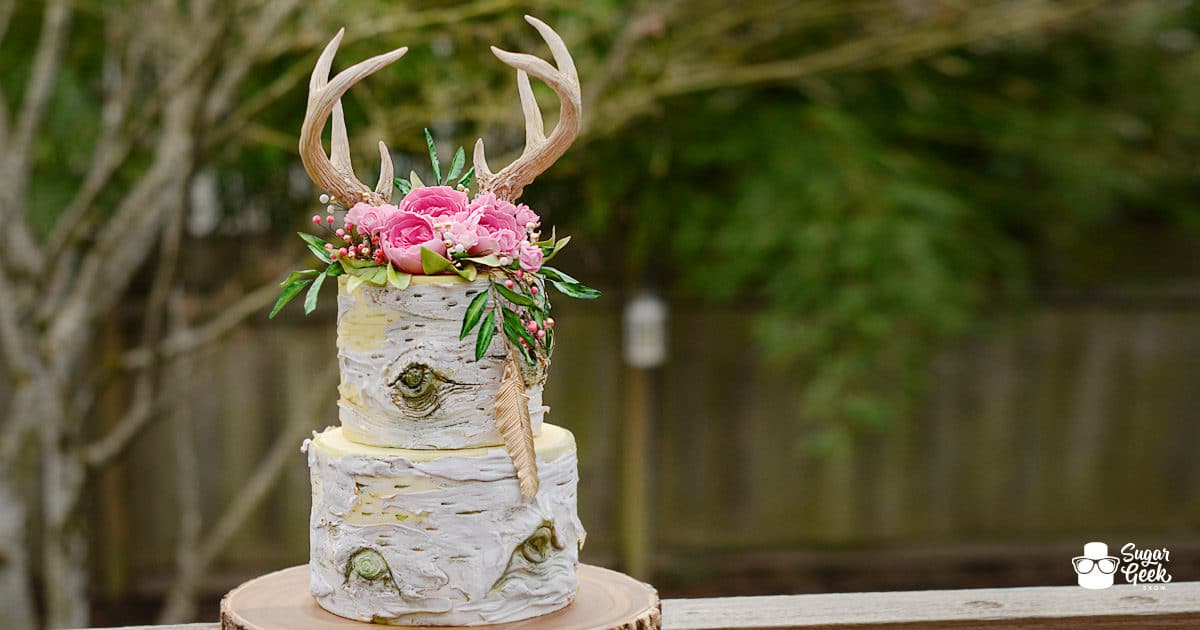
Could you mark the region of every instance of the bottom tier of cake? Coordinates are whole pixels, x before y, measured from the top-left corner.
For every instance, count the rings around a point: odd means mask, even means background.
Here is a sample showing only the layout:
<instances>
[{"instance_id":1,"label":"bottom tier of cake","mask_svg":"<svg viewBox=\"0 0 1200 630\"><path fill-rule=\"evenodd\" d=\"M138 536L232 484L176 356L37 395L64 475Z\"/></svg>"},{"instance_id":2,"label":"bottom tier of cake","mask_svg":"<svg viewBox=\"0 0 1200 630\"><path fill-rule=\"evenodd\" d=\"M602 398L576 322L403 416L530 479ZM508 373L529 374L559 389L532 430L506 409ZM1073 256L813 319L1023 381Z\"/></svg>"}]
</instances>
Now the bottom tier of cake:
<instances>
[{"instance_id":1,"label":"bottom tier of cake","mask_svg":"<svg viewBox=\"0 0 1200 630\"><path fill-rule=\"evenodd\" d=\"M577 462L574 438L568 430L547 424L535 442L540 482L539 492L532 500L521 497L511 459L503 447L451 450L411 450L366 446L345 439L340 428L330 428L305 443L311 473L313 504L311 517L310 582L312 594L323 608L342 617L395 625L477 625L515 621L553 612L571 603L577 588L576 568L585 533L577 516Z\"/></svg>"}]
</instances>

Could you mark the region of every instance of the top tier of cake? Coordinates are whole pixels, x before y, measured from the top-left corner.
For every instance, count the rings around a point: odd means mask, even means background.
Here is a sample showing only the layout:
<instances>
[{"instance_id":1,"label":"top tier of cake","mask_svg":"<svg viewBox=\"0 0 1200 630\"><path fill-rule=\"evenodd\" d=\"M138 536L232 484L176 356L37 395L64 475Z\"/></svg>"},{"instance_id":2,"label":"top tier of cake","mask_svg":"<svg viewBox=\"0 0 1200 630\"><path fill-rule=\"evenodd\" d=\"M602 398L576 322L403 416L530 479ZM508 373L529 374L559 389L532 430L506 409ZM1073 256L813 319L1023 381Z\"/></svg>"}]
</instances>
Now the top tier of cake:
<instances>
[{"instance_id":1,"label":"top tier of cake","mask_svg":"<svg viewBox=\"0 0 1200 630\"><path fill-rule=\"evenodd\" d=\"M349 292L345 276L339 278L337 341L341 381L339 388L339 418L347 438L365 445L419 449L455 449L502 445L503 440L495 428L493 404L503 375L503 363L507 355L502 334L496 334L484 358L475 361L475 334L459 337L466 309L472 298L489 287L484 274L471 283L456 276L414 276L410 286L402 290L364 284ZM539 436L545 411L540 384L531 384L527 389L533 433Z\"/></svg>"}]
</instances>

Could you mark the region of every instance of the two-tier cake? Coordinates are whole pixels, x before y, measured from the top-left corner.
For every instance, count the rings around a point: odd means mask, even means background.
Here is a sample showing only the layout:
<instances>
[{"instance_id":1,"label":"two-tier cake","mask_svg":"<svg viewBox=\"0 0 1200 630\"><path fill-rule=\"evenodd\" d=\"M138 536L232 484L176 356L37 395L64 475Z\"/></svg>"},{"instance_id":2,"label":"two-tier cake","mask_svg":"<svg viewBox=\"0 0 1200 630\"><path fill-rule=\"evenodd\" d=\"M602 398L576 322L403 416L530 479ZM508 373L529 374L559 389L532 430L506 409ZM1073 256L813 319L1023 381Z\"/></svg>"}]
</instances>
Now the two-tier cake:
<instances>
[{"instance_id":1,"label":"two-tier cake","mask_svg":"<svg viewBox=\"0 0 1200 630\"><path fill-rule=\"evenodd\" d=\"M324 609L350 619L402 625L471 625L515 621L555 611L571 603L579 586L575 571L585 535L575 508L578 479L575 441L570 431L544 422L542 393L555 333L546 291L549 286L570 297L591 298L600 294L546 264L569 239L543 238L540 216L516 200L524 187L565 152L579 130L580 92L575 66L561 39L544 22L526 18L548 43L556 63L492 48L497 58L517 70L518 88L527 127L525 151L497 173L488 169L482 139L475 147L473 168L464 172L465 156L461 147L448 164L441 164L428 131L432 174L395 178L390 154L381 141L379 182L371 189L354 176L340 99L354 83L405 55L404 47L359 63L329 77L342 32L333 39L315 64L299 148L307 173L322 190L326 212L312 218L324 235L300 234L322 266L292 273L271 316L306 289L305 312L312 312L325 279L338 283L339 424L305 441L312 483L310 584L313 596ZM530 75L548 84L562 101L559 122L547 137L529 82ZM327 155L320 137L332 117L331 153Z\"/></svg>"},{"instance_id":2,"label":"two-tier cake","mask_svg":"<svg viewBox=\"0 0 1200 630\"><path fill-rule=\"evenodd\" d=\"M544 422L539 383L527 388L540 486L534 498L523 497L512 461L495 426L493 403L508 358L501 338L495 336L483 360L472 361L476 339L458 339L464 312L474 295L487 290L488 279L467 282L455 276L417 277L405 290L361 286L351 293L340 281L338 304L338 354L342 377L339 400L341 427L326 429L307 444L313 495L310 568L312 593L324 608L341 616L384 623L466 625L512 621L551 612L571 603L577 584L575 570L585 534L576 514L577 464L574 436L567 430Z\"/></svg>"}]
</instances>

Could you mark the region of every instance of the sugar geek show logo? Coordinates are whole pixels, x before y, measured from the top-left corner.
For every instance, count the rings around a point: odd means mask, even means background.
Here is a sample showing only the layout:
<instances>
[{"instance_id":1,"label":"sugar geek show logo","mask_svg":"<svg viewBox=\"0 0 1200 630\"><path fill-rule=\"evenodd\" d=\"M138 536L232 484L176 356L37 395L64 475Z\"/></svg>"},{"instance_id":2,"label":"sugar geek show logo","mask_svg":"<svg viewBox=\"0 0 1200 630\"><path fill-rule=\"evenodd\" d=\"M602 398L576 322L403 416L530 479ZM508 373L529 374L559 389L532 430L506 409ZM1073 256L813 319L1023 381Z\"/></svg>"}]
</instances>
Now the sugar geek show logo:
<instances>
[{"instance_id":1,"label":"sugar geek show logo","mask_svg":"<svg viewBox=\"0 0 1200 630\"><path fill-rule=\"evenodd\" d=\"M1128 584L1136 585L1141 584L1146 589L1160 590L1173 579L1165 567L1170 561L1170 551L1165 547L1153 549L1140 549L1133 543L1126 543L1120 550L1120 557L1109 555L1107 544L1102 542L1089 542L1084 545L1083 555L1074 557L1072 563L1080 586L1089 589L1103 589L1113 586L1115 575L1119 574L1123 576Z\"/></svg>"}]
</instances>

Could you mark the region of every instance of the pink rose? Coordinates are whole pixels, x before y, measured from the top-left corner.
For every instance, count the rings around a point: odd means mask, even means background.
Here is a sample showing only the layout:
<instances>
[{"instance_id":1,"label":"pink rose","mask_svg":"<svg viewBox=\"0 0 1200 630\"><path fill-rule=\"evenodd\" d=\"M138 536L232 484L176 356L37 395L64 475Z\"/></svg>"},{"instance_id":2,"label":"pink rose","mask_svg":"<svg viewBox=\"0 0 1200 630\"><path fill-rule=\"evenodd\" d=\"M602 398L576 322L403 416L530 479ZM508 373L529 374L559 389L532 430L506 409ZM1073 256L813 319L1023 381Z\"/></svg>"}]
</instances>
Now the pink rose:
<instances>
[{"instance_id":1,"label":"pink rose","mask_svg":"<svg viewBox=\"0 0 1200 630\"><path fill-rule=\"evenodd\" d=\"M515 218L518 224L529 228L532 224L532 229L536 229L540 224L540 217L525 204L518 204L515 210Z\"/></svg>"},{"instance_id":2,"label":"pink rose","mask_svg":"<svg viewBox=\"0 0 1200 630\"><path fill-rule=\"evenodd\" d=\"M540 270L543 259L543 252L541 248L526 241L522 241L520 245L519 260L520 267L527 272L535 273Z\"/></svg>"},{"instance_id":3,"label":"pink rose","mask_svg":"<svg viewBox=\"0 0 1200 630\"><path fill-rule=\"evenodd\" d=\"M388 258L397 269L404 272L415 274L423 274L420 251L423 247L444 256L446 252L445 244L434 229L432 220L427 216L402 210L390 216L381 233L381 245Z\"/></svg>"},{"instance_id":4,"label":"pink rose","mask_svg":"<svg viewBox=\"0 0 1200 630\"><path fill-rule=\"evenodd\" d=\"M492 193L482 193L471 204L471 211L479 216L476 231L480 239L471 253L477 255L493 254L513 256L525 234L525 228L519 225L515 217L515 205L498 199Z\"/></svg>"},{"instance_id":5,"label":"pink rose","mask_svg":"<svg viewBox=\"0 0 1200 630\"><path fill-rule=\"evenodd\" d=\"M383 228L389 217L398 211L397 207L389 204L377 207L365 203L359 202L348 211L345 217L345 222L361 228L368 233L376 233Z\"/></svg>"},{"instance_id":6,"label":"pink rose","mask_svg":"<svg viewBox=\"0 0 1200 630\"><path fill-rule=\"evenodd\" d=\"M402 211L410 212L430 217L451 217L467 209L468 203L468 198L466 194L447 186L432 186L413 189L401 202L399 208Z\"/></svg>"}]
</instances>

